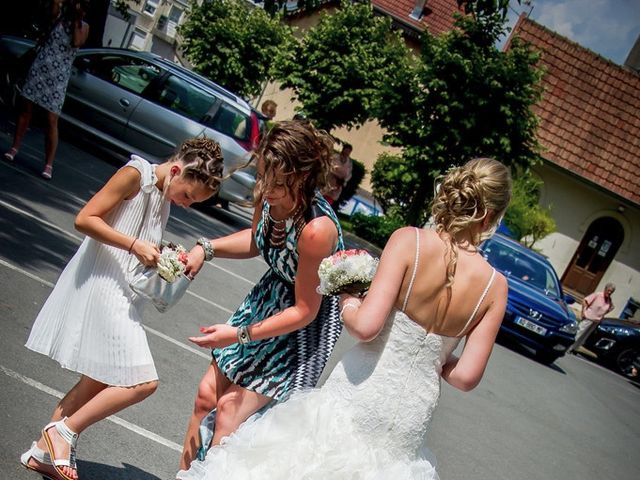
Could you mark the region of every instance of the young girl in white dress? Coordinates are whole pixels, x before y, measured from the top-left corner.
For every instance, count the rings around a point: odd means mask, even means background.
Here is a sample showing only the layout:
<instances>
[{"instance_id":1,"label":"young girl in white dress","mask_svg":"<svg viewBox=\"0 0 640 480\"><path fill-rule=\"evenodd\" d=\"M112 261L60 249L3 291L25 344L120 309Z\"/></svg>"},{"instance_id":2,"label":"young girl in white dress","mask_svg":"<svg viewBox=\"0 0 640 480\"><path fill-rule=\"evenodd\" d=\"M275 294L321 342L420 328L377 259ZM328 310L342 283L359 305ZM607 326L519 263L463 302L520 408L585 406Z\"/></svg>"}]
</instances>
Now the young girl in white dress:
<instances>
[{"instance_id":1,"label":"young girl in white dress","mask_svg":"<svg viewBox=\"0 0 640 480\"><path fill-rule=\"evenodd\" d=\"M436 230L425 230L409 227L400 229L392 235L383 252L375 278L364 301L346 295L342 300L342 317L349 332L361 342L346 354L321 389L295 394L287 401L275 406L260 417L253 417L217 446L210 449L204 461L193 461L189 470L178 472L178 479L199 480L314 480L433 480L438 478L434 462L425 445L426 433L439 398L441 378L465 392L474 388L483 376L505 310L507 294L507 281L489 265L477 249L480 241L492 232L508 205L511 193L511 181L508 169L494 159L477 159L449 171L442 180L432 207ZM459 358L452 353L463 337L466 343Z\"/></svg>"},{"instance_id":2,"label":"young girl in white dress","mask_svg":"<svg viewBox=\"0 0 640 480\"><path fill-rule=\"evenodd\" d=\"M219 145L210 139L199 138L186 141L172 158L160 165L152 165L143 158L133 155L131 161L115 173L102 189L93 196L77 215L74 226L87 237L67 265L35 321L26 346L55 360L64 368L80 373L80 379L55 408L49 424L44 427L41 438L20 458L24 466L53 479L72 480L78 479L75 461L75 446L78 435L91 425L129 406L144 400L157 389L158 378L142 323L143 299L130 290L131 270L139 263L154 267L159 257L159 247L168 218L171 204L187 207L196 202L204 201L218 190L223 170L223 161Z\"/></svg>"}]
</instances>

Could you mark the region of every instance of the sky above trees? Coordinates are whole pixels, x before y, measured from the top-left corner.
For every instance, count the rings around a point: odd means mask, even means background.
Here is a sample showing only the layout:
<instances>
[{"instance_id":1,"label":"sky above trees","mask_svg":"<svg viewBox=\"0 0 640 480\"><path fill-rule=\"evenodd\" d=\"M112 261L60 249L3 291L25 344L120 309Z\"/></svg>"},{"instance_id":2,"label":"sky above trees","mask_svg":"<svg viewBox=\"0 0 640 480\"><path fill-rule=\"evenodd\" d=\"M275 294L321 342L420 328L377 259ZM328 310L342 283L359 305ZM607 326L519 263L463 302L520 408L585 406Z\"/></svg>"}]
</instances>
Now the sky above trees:
<instances>
[{"instance_id":1,"label":"sky above trees","mask_svg":"<svg viewBox=\"0 0 640 480\"><path fill-rule=\"evenodd\" d=\"M514 25L520 12L528 12L532 8L530 18L535 21L581 45L619 64L623 64L634 43L640 34L640 0L532 0L530 6L512 0L509 15L509 27Z\"/></svg>"}]
</instances>

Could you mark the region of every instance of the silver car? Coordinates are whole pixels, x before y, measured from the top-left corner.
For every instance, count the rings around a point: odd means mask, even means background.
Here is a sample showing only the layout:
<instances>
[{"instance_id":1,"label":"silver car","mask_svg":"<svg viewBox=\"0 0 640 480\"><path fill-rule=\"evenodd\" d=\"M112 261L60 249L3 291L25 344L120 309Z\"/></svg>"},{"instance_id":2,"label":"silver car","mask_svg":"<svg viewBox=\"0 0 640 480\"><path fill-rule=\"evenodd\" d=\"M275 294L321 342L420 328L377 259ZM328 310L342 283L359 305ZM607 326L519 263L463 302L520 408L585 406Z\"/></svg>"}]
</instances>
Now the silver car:
<instances>
[{"instance_id":1,"label":"silver car","mask_svg":"<svg viewBox=\"0 0 640 480\"><path fill-rule=\"evenodd\" d=\"M223 202L251 202L256 170L252 167L235 171L249 160L249 153L259 138L259 119L246 101L207 79L154 54L123 49L100 48L80 50L73 66L61 118L66 123L88 135L101 146L126 162L132 152L158 164L169 157L184 140L191 137L206 136L217 141L221 145L226 173L233 173L223 184L218 197ZM5 36L0 39L0 43L17 42L11 50L21 50L20 46L29 47L29 40Z\"/></svg>"}]
</instances>

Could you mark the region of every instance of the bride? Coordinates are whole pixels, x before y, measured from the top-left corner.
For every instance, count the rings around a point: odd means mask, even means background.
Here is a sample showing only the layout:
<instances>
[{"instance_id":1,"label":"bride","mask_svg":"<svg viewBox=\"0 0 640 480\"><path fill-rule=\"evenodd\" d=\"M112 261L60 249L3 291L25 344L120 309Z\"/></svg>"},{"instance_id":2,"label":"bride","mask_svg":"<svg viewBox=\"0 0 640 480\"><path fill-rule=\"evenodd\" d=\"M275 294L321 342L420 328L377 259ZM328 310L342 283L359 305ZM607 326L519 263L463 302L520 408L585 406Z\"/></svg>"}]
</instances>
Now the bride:
<instances>
[{"instance_id":1,"label":"bride","mask_svg":"<svg viewBox=\"0 0 640 480\"><path fill-rule=\"evenodd\" d=\"M322 388L295 394L287 401L245 422L238 431L210 450L205 460L192 462L190 470L178 472L178 479L216 480L221 479L381 479L438 479L435 464L424 444L428 427L440 395L440 377L459 390L469 391L480 383L506 308L507 281L488 264L478 250L479 243L492 233L507 207L511 193L511 178L507 168L496 160L479 158L451 170L441 180L432 208L436 230L424 230L411 227L401 228L392 235L383 252L377 273L365 301L349 296L342 297L342 317L349 332L361 342L345 355ZM466 341L459 357L452 354L462 338Z\"/></svg>"}]
</instances>

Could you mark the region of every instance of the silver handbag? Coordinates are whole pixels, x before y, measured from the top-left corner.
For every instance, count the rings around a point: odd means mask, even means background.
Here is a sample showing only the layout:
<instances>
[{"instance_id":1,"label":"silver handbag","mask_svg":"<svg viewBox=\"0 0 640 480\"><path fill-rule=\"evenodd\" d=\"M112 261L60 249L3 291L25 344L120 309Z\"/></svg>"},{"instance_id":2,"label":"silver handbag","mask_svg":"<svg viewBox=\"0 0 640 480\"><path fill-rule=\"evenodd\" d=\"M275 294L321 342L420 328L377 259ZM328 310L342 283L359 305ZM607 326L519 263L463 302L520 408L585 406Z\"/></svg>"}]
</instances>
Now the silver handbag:
<instances>
[{"instance_id":1,"label":"silver handbag","mask_svg":"<svg viewBox=\"0 0 640 480\"><path fill-rule=\"evenodd\" d=\"M151 302L159 312L164 313L177 303L183 297L191 282L190 278L183 274L176 278L172 283L165 280L156 272L155 268L146 267L142 272L137 274L129 284L130 288L137 294Z\"/></svg>"}]
</instances>

